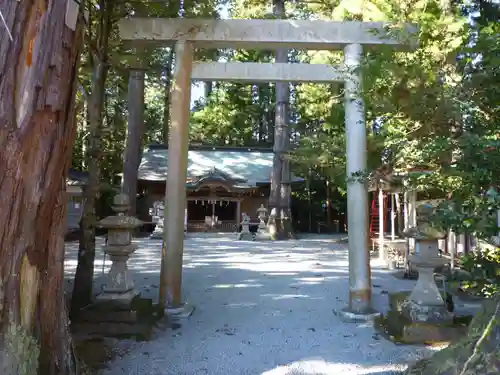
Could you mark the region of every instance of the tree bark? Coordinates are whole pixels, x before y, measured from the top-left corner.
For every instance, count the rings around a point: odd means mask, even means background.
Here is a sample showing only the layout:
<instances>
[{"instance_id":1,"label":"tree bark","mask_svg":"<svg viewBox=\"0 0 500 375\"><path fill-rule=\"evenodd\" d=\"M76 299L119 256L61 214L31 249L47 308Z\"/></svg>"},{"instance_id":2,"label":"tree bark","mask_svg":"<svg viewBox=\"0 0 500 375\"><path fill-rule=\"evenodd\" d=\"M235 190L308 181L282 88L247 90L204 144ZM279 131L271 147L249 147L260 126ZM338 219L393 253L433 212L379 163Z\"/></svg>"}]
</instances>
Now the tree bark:
<instances>
[{"instance_id":1,"label":"tree bark","mask_svg":"<svg viewBox=\"0 0 500 375\"><path fill-rule=\"evenodd\" d=\"M278 82L276 85L276 101L274 147L274 155L270 190L269 209L275 209L276 217L275 221L277 226L274 230L278 239L282 239L292 234L291 233L290 202L290 188L291 178L290 163L286 156L290 144L289 123L289 95L290 97L289 83L285 82ZM274 0L273 7L273 11L276 18L286 18L285 4L284 0ZM277 49L275 61L278 63L284 63L288 62L288 49Z\"/></svg>"},{"instance_id":2,"label":"tree bark","mask_svg":"<svg viewBox=\"0 0 500 375\"><path fill-rule=\"evenodd\" d=\"M124 155L122 191L129 196L130 202L128 213L131 217L136 215L137 187L137 174L141 158L142 144L142 140L144 132L144 85L145 73L141 70L131 70L130 73L128 89L128 121L126 143Z\"/></svg>"},{"instance_id":3,"label":"tree bark","mask_svg":"<svg viewBox=\"0 0 500 375\"><path fill-rule=\"evenodd\" d=\"M423 374L436 375L491 375L500 373L500 295L494 299L486 302L481 312L477 313L470 324L467 334L463 338L444 349L438 352L430 358L421 360L411 366L405 373L405 375L419 375Z\"/></svg>"},{"instance_id":4,"label":"tree bark","mask_svg":"<svg viewBox=\"0 0 500 375\"><path fill-rule=\"evenodd\" d=\"M63 275L64 259L64 238L67 196L66 191L66 180L76 128L74 104L77 66L81 42L81 21L77 21L75 32L65 24L66 0L54 0L46 2L30 0L20 1L0 0L0 10L12 36L12 40L1 23L0 43L0 216L0 309L0 373L9 375L18 374L30 364L29 371L46 375L61 374L72 374L76 373L64 299ZM12 344L19 345L17 355L12 355ZM14 327L16 335L8 334Z\"/></svg>"},{"instance_id":5,"label":"tree bark","mask_svg":"<svg viewBox=\"0 0 500 375\"><path fill-rule=\"evenodd\" d=\"M109 67L108 62L109 36L112 25L111 13L113 8L113 0L99 0L100 17L96 50L88 52L92 54L93 68L91 88L88 99L89 131L86 161L88 168L88 182L83 194L84 202L81 225L81 235L78 254L78 262L74 280L71 304L71 317L75 318L81 308L91 303L92 297L95 251L95 231L97 223L96 206L100 191L100 166L103 155L102 144L103 109L105 93L104 94L106 80Z\"/></svg>"}]
</instances>

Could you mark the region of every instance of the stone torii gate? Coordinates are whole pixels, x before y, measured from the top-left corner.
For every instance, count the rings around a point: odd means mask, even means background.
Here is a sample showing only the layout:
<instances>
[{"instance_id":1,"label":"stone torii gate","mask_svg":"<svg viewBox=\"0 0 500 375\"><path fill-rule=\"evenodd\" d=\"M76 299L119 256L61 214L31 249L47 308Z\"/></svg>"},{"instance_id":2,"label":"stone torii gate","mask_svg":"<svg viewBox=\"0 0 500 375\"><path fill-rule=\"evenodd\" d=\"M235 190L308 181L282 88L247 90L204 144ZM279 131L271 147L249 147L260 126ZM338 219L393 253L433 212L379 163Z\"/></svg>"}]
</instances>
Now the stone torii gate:
<instances>
[{"instance_id":1,"label":"stone torii gate","mask_svg":"<svg viewBox=\"0 0 500 375\"><path fill-rule=\"evenodd\" d=\"M181 298L182 267L184 234L185 184L187 173L188 135L191 81L199 81L294 82L345 83L345 115L347 147L347 177L366 170L366 132L363 102L360 93L361 74L359 69L364 46L371 47L386 45L400 47L399 41L388 37L384 30L385 23L373 22L343 22L294 20L232 19L224 20L198 19L131 18L120 20L119 27L122 40L138 45L169 46L175 45L176 59L171 96L171 125L168 149L168 176L166 186L165 204L167 208L165 219L166 232L162 260L162 276L166 282L167 290L160 291L160 303L167 302L167 306L178 311L185 306ZM368 207L367 186L365 181L349 178L347 188L349 263L349 302L342 315L349 319L366 319L374 314L371 302L370 256L367 242L368 234ZM280 48L318 50L344 50L344 64L340 66L278 63L245 63L193 62L193 48L215 49L220 48L257 49L274 50Z\"/></svg>"}]
</instances>

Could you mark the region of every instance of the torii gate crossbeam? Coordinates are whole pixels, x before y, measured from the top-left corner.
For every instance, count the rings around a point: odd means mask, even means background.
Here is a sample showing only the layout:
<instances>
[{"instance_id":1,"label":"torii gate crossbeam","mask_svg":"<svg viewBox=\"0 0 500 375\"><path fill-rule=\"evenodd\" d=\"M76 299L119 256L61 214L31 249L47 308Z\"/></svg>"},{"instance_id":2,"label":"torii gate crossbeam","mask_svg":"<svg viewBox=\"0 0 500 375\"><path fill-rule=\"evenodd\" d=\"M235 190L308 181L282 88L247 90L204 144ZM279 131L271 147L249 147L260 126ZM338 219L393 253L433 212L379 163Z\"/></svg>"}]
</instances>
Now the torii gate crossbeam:
<instances>
[{"instance_id":1,"label":"torii gate crossbeam","mask_svg":"<svg viewBox=\"0 0 500 375\"><path fill-rule=\"evenodd\" d=\"M192 81L224 81L253 83L260 82L304 82L327 83L342 82L345 80L344 67L321 64L279 63L271 63L231 62L227 63L211 62L198 62L193 64Z\"/></svg>"},{"instance_id":2,"label":"torii gate crossbeam","mask_svg":"<svg viewBox=\"0 0 500 375\"><path fill-rule=\"evenodd\" d=\"M285 47L292 49L327 50L340 50L350 44L361 44L368 47L373 47L383 45L389 45L396 49L408 49L408 46L391 37L387 31L388 23L376 22L306 20L228 19L218 20L214 19L152 18L138 18L120 19L119 26L122 40L136 43L154 45L173 45L177 41L191 41L196 48L212 49L219 48L253 49L270 50ZM413 31L413 27L407 27L409 32Z\"/></svg>"}]
</instances>

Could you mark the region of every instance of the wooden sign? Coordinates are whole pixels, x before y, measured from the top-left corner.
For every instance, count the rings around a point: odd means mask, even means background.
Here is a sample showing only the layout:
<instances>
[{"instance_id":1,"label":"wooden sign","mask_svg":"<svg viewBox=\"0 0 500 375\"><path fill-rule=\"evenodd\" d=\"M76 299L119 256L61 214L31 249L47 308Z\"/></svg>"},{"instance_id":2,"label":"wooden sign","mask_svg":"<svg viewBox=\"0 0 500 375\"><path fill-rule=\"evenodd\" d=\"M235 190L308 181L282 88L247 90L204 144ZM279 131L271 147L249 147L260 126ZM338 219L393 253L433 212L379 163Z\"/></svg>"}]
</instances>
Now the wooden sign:
<instances>
[{"instance_id":1,"label":"wooden sign","mask_svg":"<svg viewBox=\"0 0 500 375\"><path fill-rule=\"evenodd\" d=\"M76 1L72 0L67 0L65 19L66 26L67 26L74 31L76 30L76 27L78 19L79 9L79 5Z\"/></svg>"}]
</instances>

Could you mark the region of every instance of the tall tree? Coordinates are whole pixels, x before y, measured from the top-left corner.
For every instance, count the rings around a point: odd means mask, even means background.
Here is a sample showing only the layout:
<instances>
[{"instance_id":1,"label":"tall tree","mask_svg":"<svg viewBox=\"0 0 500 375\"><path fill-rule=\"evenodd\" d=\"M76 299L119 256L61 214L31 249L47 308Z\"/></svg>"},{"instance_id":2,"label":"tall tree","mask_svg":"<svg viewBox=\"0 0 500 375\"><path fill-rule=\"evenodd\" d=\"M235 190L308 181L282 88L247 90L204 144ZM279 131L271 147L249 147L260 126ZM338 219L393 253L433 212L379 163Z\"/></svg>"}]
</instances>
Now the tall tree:
<instances>
[{"instance_id":1,"label":"tall tree","mask_svg":"<svg viewBox=\"0 0 500 375\"><path fill-rule=\"evenodd\" d=\"M289 150L290 143L289 118L289 108L290 94L289 83L285 82L276 82L276 100L274 130L274 155L270 189L269 206L270 210L275 212L275 218L274 222L277 228L272 228L272 232L276 233L277 238L284 238L291 233L290 209L291 197L290 184L291 177L290 162L286 155ZM285 0L273 0L273 10L274 16L278 19L286 19ZM288 63L288 50L285 48L276 50L276 63ZM274 225L272 219L270 225Z\"/></svg>"},{"instance_id":2,"label":"tall tree","mask_svg":"<svg viewBox=\"0 0 500 375\"><path fill-rule=\"evenodd\" d=\"M113 0L99 0L97 5L90 14L90 20L85 34L87 43L89 62L92 73L88 90L86 94L88 102L88 132L86 153L89 178L84 190L84 199L83 214L81 224L81 237L79 245L77 269L73 286L71 313L73 317L83 307L91 302L93 282L95 251L95 232L97 223L96 204L100 193L101 179L101 163L103 155L102 139L103 135L103 122L105 91L105 87L109 66L109 41L114 21L113 12L115 4Z\"/></svg>"},{"instance_id":3,"label":"tall tree","mask_svg":"<svg viewBox=\"0 0 500 375\"><path fill-rule=\"evenodd\" d=\"M144 130L144 108L145 70L135 69L129 71L128 96L128 118L126 144L125 144L123 168L122 191L130 197L130 204L128 214L132 216L136 216L137 179L137 173L140 163Z\"/></svg>"},{"instance_id":4,"label":"tall tree","mask_svg":"<svg viewBox=\"0 0 500 375\"><path fill-rule=\"evenodd\" d=\"M75 131L74 103L77 67L81 42L81 18L77 3L65 0L35 1L17 1L1 0L0 11L6 21L1 24L0 45L0 221L4 224L0 225L0 369L3 374L35 374L37 367L40 375L75 374L76 370L72 352L64 299L63 276L65 214L67 198L65 186Z\"/></svg>"}]
</instances>

